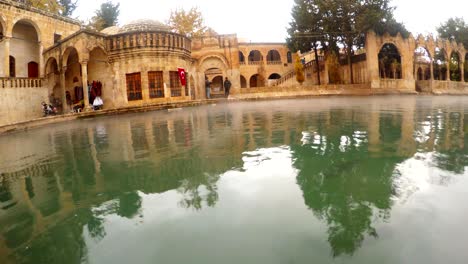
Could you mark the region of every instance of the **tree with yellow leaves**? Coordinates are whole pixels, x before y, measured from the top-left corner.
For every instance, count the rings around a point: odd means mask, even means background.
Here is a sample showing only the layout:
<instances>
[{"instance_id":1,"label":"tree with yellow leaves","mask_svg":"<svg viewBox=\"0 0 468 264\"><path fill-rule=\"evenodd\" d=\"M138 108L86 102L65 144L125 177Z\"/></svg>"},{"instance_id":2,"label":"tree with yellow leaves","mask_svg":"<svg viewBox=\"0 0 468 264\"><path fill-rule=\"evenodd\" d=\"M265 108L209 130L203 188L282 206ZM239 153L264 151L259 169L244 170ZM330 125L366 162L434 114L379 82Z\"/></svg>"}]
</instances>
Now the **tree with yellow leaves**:
<instances>
[{"instance_id":1,"label":"tree with yellow leaves","mask_svg":"<svg viewBox=\"0 0 468 264\"><path fill-rule=\"evenodd\" d=\"M188 12L183 9L177 9L172 11L169 19L167 23L171 27L174 32L184 35L188 37L201 37L207 29L204 24L204 20L202 15L200 11L196 7L192 7Z\"/></svg>"}]
</instances>

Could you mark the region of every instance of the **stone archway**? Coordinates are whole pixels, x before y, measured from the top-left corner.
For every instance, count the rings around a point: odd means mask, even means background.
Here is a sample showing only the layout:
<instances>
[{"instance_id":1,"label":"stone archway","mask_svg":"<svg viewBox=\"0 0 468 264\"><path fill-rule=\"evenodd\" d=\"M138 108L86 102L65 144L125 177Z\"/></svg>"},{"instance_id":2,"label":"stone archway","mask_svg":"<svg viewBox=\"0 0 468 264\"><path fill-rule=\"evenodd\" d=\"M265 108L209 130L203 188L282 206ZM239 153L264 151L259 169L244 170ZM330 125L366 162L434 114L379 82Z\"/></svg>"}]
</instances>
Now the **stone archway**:
<instances>
[{"instance_id":1,"label":"stone archway","mask_svg":"<svg viewBox=\"0 0 468 264\"><path fill-rule=\"evenodd\" d=\"M431 66L432 60L431 56L429 52L425 47L419 46L415 49L414 54L414 76L416 76L416 80L420 81L425 80L430 80L431 76Z\"/></svg>"},{"instance_id":2,"label":"stone archway","mask_svg":"<svg viewBox=\"0 0 468 264\"><path fill-rule=\"evenodd\" d=\"M451 54L449 61L449 70L450 80L460 82L461 80L461 57L459 53L460 52L454 51Z\"/></svg>"},{"instance_id":3,"label":"stone archway","mask_svg":"<svg viewBox=\"0 0 468 264\"><path fill-rule=\"evenodd\" d=\"M199 79L199 83L205 84L205 78L206 76L211 83L215 77L220 76L223 80L227 75L228 64L227 61L222 55L213 54L204 57L200 60L199 73L200 71ZM224 93L222 89L222 81L220 87L215 87L211 86L211 94L215 97L223 97ZM199 94L204 94L206 99L205 85L203 85L202 90L199 86Z\"/></svg>"},{"instance_id":4,"label":"stone archway","mask_svg":"<svg viewBox=\"0 0 468 264\"><path fill-rule=\"evenodd\" d=\"M249 81L250 88L260 87L264 87L265 85L265 81L263 77L259 74L256 74L252 75Z\"/></svg>"},{"instance_id":5,"label":"stone archway","mask_svg":"<svg viewBox=\"0 0 468 264\"><path fill-rule=\"evenodd\" d=\"M92 105L96 96L100 96L104 103L104 108L110 108L115 106L114 101L112 89L112 75L110 66L106 52L100 47L96 47L90 51L89 55L89 59L87 63L87 84L90 95L89 99L89 104Z\"/></svg>"},{"instance_id":6,"label":"stone archway","mask_svg":"<svg viewBox=\"0 0 468 264\"><path fill-rule=\"evenodd\" d=\"M82 72L79 55L77 49L74 47L68 46L63 54L62 59L63 60L62 65L64 65L65 83L64 91L65 93L65 98L64 107L66 104L69 110L73 105L80 104L80 101L84 100L84 94L82 80Z\"/></svg>"},{"instance_id":7,"label":"stone archway","mask_svg":"<svg viewBox=\"0 0 468 264\"><path fill-rule=\"evenodd\" d=\"M251 50L248 56L248 60L249 64L256 65L257 65L261 64L263 60L263 56L259 50Z\"/></svg>"},{"instance_id":8,"label":"stone archway","mask_svg":"<svg viewBox=\"0 0 468 264\"><path fill-rule=\"evenodd\" d=\"M446 53L444 49L439 49L441 48L436 47L434 57L433 64L433 68L434 80L443 80L443 81L447 80L448 74L448 66Z\"/></svg>"},{"instance_id":9,"label":"stone archway","mask_svg":"<svg viewBox=\"0 0 468 264\"><path fill-rule=\"evenodd\" d=\"M52 104L57 107L60 112L62 111L62 102L61 100L63 92L60 86L60 74L58 65L57 61L54 57L50 57L46 62L45 71L45 79L48 87L49 101Z\"/></svg>"},{"instance_id":10,"label":"stone archway","mask_svg":"<svg viewBox=\"0 0 468 264\"><path fill-rule=\"evenodd\" d=\"M392 43L385 43L380 50L378 56L379 74L381 79L403 79L402 72L402 62L400 53L397 47Z\"/></svg>"},{"instance_id":11,"label":"stone archway","mask_svg":"<svg viewBox=\"0 0 468 264\"><path fill-rule=\"evenodd\" d=\"M269 50L267 56L267 64L281 64L281 57L280 53L276 50Z\"/></svg>"},{"instance_id":12,"label":"stone archway","mask_svg":"<svg viewBox=\"0 0 468 264\"><path fill-rule=\"evenodd\" d=\"M42 54L40 54L40 33L37 26L31 21L23 19L18 21L13 25L12 32L12 37L10 40L10 56L15 58L15 62L14 77L26 77L35 78L39 77L39 71Z\"/></svg>"}]
</instances>

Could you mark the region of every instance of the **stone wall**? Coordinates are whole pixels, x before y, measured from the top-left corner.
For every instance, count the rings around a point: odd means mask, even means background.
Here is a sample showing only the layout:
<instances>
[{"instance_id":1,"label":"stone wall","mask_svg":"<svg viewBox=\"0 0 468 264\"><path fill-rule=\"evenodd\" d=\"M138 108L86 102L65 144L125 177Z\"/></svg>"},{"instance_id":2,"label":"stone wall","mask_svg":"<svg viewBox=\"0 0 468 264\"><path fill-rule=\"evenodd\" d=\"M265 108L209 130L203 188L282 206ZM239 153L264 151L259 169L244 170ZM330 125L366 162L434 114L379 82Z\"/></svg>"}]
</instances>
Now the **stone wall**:
<instances>
[{"instance_id":1,"label":"stone wall","mask_svg":"<svg viewBox=\"0 0 468 264\"><path fill-rule=\"evenodd\" d=\"M40 87L26 88L21 87L9 88L0 88L0 126L18 122L25 121L41 117L43 113L40 103L44 101L48 102L48 92L47 88Z\"/></svg>"}]
</instances>

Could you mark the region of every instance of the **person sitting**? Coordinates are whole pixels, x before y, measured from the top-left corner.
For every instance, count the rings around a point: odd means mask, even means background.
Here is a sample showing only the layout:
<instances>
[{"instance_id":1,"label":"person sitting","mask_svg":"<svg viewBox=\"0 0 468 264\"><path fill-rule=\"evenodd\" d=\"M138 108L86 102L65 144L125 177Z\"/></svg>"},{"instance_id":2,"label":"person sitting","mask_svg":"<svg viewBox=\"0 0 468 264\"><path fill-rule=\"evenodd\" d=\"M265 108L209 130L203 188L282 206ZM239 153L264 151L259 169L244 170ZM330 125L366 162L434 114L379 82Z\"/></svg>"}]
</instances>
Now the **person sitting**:
<instances>
[{"instance_id":1,"label":"person sitting","mask_svg":"<svg viewBox=\"0 0 468 264\"><path fill-rule=\"evenodd\" d=\"M82 111L84 107L84 102L85 101L81 100L71 106L73 110L73 112L77 112L78 113Z\"/></svg>"},{"instance_id":2,"label":"person sitting","mask_svg":"<svg viewBox=\"0 0 468 264\"><path fill-rule=\"evenodd\" d=\"M93 109L96 110L101 110L103 106L103 101L100 96L96 96L93 102Z\"/></svg>"}]
</instances>

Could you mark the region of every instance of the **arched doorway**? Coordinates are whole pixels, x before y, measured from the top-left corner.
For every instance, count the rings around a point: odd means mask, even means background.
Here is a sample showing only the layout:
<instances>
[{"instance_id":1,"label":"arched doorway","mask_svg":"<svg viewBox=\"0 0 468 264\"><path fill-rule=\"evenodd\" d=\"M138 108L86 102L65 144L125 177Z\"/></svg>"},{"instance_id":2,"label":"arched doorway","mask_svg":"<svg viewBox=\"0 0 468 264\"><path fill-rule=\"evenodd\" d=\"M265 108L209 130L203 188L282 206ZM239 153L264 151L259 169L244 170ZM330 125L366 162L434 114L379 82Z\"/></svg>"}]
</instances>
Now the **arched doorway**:
<instances>
[{"instance_id":1,"label":"arched doorway","mask_svg":"<svg viewBox=\"0 0 468 264\"><path fill-rule=\"evenodd\" d=\"M271 74L268 78L268 86L271 86L277 82L277 80L281 78L281 75L277 73L275 73Z\"/></svg>"},{"instance_id":2,"label":"arched doorway","mask_svg":"<svg viewBox=\"0 0 468 264\"><path fill-rule=\"evenodd\" d=\"M13 26L12 35L10 42L10 54L15 60L15 65L14 76L10 73L10 77L26 77L35 78L39 77L39 71L38 73L40 58L40 38L35 26L31 22L24 20L20 20Z\"/></svg>"},{"instance_id":3,"label":"arched doorway","mask_svg":"<svg viewBox=\"0 0 468 264\"><path fill-rule=\"evenodd\" d=\"M276 50L270 50L267 55L267 64L281 64L281 58L280 53Z\"/></svg>"},{"instance_id":4,"label":"arched doorway","mask_svg":"<svg viewBox=\"0 0 468 264\"><path fill-rule=\"evenodd\" d=\"M447 73L448 71L447 62L445 50L437 47L435 50L434 58L433 63L433 68L434 80L447 80Z\"/></svg>"},{"instance_id":5,"label":"arched doorway","mask_svg":"<svg viewBox=\"0 0 468 264\"><path fill-rule=\"evenodd\" d=\"M245 77L241 75L240 78L241 88L247 88L247 82Z\"/></svg>"},{"instance_id":6,"label":"arched doorway","mask_svg":"<svg viewBox=\"0 0 468 264\"><path fill-rule=\"evenodd\" d=\"M256 74L252 76L251 77L249 83L250 84L250 88L259 87L263 87L265 86L264 79L261 75L257 74Z\"/></svg>"},{"instance_id":7,"label":"arched doorway","mask_svg":"<svg viewBox=\"0 0 468 264\"><path fill-rule=\"evenodd\" d=\"M214 77L211 81L211 85L213 89L214 87L217 91L221 91L224 92L223 83L223 76L218 76Z\"/></svg>"},{"instance_id":8,"label":"arched doorway","mask_svg":"<svg viewBox=\"0 0 468 264\"><path fill-rule=\"evenodd\" d=\"M87 69L88 83L87 83L89 91L89 103L91 106L98 95L102 100L104 104L103 108L113 107L114 105L112 94L112 88L111 70L108 62L107 55L102 48L98 47L93 48L89 55L89 60L87 65Z\"/></svg>"},{"instance_id":9,"label":"arched doorway","mask_svg":"<svg viewBox=\"0 0 468 264\"><path fill-rule=\"evenodd\" d=\"M401 56L397 48L394 44L390 43L385 43L382 47L378 55L379 68L380 78L385 79L402 79Z\"/></svg>"},{"instance_id":10,"label":"arched doorway","mask_svg":"<svg viewBox=\"0 0 468 264\"><path fill-rule=\"evenodd\" d=\"M430 73L430 68L432 60L430 54L426 48L419 46L419 47L415 49L414 56L414 61L415 75L419 81L424 80L429 80L431 76Z\"/></svg>"},{"instance_id":11,"label":"arched doorway","mask_svg":"<svg viewBox=\"0 0 468 264\"><path fill-rule=\"evenodd\" d=\"M201 59L201 63L199 68L202 75L199 75L199 83L203 84L198 87L199 91L199 95L203 94L202 98L206 98L205 77L211 82L210 89L211 98L221 97L225 96L223 88L223 80L227 75L227 61L224 57L217 54L212 54L214 55L209 55L203 59Z\"/></svg>"},{"instance_id":12,"label":"arched doorway","mask_svg":"<svg viewBox=\"0 0 468 264\"><path fill-rule=\"evenodd\" d=\"M450 75L450 80L453 81L461 81L461 62L459 53L455 51L453 51L450 57L449 65Z\"/></svg>"},{"instance_id":13,"label":"arched doorway","mask_svg":"<svg viewBox=\"0 0 468 264\"><path fill-rule=\"evenodd\" d=\"M251 50L248 57L249 64L258 65L259 63L260 65L263 60L263 57L260 52L261 51L255 50Z\"/></svg>"}]
</instances>

